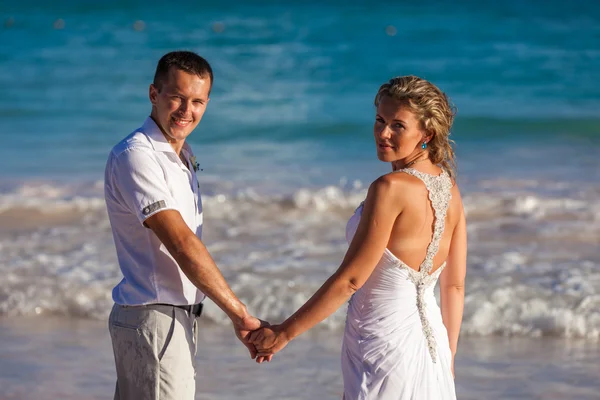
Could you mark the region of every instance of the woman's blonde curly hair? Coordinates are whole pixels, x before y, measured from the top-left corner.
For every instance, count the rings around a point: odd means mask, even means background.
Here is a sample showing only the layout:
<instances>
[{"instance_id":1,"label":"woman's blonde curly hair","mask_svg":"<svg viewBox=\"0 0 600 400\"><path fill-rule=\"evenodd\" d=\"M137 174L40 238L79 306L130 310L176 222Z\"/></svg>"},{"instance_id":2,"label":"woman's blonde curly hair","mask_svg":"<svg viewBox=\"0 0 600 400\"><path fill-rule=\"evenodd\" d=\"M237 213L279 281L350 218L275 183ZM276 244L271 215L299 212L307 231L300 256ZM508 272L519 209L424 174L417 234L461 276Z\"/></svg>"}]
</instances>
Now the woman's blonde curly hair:
<instances>
[{"instance_id":1,"label":"woman's blonde curly hair","mask_svg":"<svg viewBox=\"0 0 600 400\"><path fill-rule=\"evenodd\" d=\"M380 86L374 102L377 108L383 96L388 96L404 104L413 112L421 127L431 138L427 145L431 162L443 168L453 177L456 173L456 165L454 148L454 143L449 137L452 124L457 110L449 101L445 93L428 81L415 76L399 76Z\"/></svg>"}]
</instances>

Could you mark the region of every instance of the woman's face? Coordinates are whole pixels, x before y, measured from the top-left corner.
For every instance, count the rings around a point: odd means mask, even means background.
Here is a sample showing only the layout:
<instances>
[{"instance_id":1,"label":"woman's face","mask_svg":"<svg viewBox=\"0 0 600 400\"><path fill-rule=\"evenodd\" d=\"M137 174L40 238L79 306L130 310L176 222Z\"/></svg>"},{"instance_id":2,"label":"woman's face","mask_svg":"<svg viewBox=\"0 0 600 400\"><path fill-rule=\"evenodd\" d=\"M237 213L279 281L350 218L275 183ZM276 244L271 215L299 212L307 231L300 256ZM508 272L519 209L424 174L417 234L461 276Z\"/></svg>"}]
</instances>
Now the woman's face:
<instances>
[{"instance_id":1,"label":"woman's face","mask_svg":"<svg viewBox=\"0 0 600 400\"><path fill-rule=\"evenodd\" d=\"M405 159L412 154L421 150L421 146L425 138L424 132L420 128L419 122L415 117L412 111L404 104L389 96L382 96L376 111L376 119L374 125L374 136L376 144L378 159L385 162L393 162L399 160Z\"/></svg>"}]
</instances>

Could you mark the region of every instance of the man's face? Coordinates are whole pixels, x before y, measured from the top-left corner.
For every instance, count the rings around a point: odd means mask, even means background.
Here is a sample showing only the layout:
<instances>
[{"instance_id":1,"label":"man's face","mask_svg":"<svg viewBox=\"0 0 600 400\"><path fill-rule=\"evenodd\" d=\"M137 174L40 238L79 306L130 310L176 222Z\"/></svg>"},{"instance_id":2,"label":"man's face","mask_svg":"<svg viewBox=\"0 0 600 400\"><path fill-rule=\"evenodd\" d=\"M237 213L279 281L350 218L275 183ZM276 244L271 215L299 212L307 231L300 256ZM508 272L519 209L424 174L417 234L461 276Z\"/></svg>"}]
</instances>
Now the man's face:
<instances>
[{"instance_id":1,"label":"man's face","mask_svg":"<svg viewBox=\"0 0 600 400\"><path fill-rule=\"evenodd\" d=\"M196 127L202 118L209 100L209 95L211 87L210 77L208 75L203 77L185 72L175 67L171 67L166 78L160 84L160 89L151 83L149 95L152 106L152 116L170 141L183 142Z\"/></svg>"}]
</instances>

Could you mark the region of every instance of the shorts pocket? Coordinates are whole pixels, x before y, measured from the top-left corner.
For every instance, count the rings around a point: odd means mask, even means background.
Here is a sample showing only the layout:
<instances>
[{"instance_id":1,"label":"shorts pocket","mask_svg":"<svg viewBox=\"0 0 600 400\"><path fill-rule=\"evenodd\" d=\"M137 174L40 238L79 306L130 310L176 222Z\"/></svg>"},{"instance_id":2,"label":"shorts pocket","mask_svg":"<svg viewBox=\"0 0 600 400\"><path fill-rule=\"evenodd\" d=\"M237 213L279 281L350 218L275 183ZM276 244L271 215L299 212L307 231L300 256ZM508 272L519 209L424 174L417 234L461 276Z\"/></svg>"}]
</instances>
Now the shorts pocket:
<instances>
[{"instance_id":1,"label":"shorts pocket","mask_svg":"<svg viewBox=\"0 0 600 400\"><path fill-rule=\"evenodd\" d=\"M151 320L150 310L143 307L127 307L115 305L109 318L109 322L110 326L120 328L131 330L138 331L151 323L150 318Z\"/></svg>"}]
</instances>

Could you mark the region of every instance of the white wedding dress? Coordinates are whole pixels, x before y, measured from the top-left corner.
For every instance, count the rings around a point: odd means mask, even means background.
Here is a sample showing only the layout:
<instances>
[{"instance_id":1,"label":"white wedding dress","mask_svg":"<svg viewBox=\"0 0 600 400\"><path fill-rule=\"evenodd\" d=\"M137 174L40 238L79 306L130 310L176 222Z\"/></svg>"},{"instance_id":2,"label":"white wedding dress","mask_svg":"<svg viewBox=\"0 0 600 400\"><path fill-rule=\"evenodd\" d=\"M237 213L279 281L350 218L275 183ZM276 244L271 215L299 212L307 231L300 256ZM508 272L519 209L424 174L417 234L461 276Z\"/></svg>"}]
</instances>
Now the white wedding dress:
<instances>
[{"instance_id":1,"label":"white wedding dress","mask_svg":"<svg viewBox=\"0 0 600 400\"><path fill-rule=\"evenodd\" d=\"M438 176L431 175L412 169L403 169L397 173L407 173L421 179L426 185L434 212L434 225L433 236L419 270L412 269L386 249L381 259L369 279L352 297L349 303L342 349L342 370L344 381L344 400L456 400L454 381L451 372L451 353L446 329L442 321L441 311L434 296L434 287L446 263L430 274L444 228L446 215L451 196L452 181L445 171ZM356 232L362 211L362 203L350 219L346 229L346 236L349 243Z\"/></svg>"}]
</instances>

